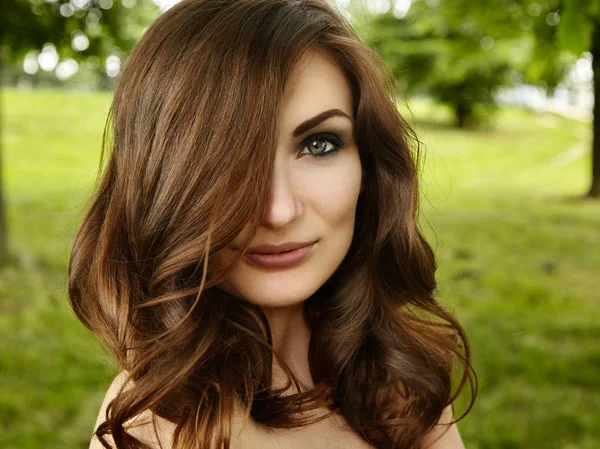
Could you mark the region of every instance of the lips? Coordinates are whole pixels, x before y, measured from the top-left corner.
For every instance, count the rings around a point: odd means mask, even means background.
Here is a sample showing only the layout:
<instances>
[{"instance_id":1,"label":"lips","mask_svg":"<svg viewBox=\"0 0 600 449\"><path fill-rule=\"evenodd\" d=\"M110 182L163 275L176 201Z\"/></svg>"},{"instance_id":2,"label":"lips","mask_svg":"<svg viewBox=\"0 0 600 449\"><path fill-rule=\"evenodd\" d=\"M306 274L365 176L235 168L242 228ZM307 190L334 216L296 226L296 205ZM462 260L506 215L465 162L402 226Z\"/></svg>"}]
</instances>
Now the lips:
<instances>
[{"instance_id":1,"label":"lips","mask_svg":"<svg viewBox=\"0 0 600 449\"><path fill-rule=\"evenodd\" d=\"M316 241L306 241L304 242L288 242L281 244L277 245L271 244L264 244L255 246L249 249L248 253L253 254L278 254L284 252L295 250L312 245Z\"/></svg>"},{"instance_id":2,"label":"lips","mask_svg":"<svg viewBox=\"0 0 600 449\"><path fill-rule=\"evenodd\" d=\"M249 263L258 267L268 269L280 269L290 267L298 264L306 258L311 253L313 248L317 245L317 241L291 250L276 253L247 253L245 256L245 260ZM264 250L266 248L259 248ZM268 249L272 250L272 247Z\"/></svg>"}]
</instances>

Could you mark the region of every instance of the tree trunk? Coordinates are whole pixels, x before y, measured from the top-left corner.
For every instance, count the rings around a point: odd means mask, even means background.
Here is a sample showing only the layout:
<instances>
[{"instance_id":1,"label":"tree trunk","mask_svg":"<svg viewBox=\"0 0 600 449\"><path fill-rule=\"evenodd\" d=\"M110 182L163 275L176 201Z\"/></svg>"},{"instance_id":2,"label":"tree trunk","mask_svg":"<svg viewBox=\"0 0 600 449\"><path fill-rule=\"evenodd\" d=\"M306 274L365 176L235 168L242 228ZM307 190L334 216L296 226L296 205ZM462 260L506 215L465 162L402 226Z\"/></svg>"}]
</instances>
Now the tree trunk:
<instances>
[{"instance_id":1,"label":"tree trunk","mask_svg":"<svg viewBox=\"0 0 600 449\"><path fill-rule=\"evenodd\" d=\"M594 99L593 122L592 162L592 181L588 196L600 198L600 23L596 22L592 37L592 46L591 50L593 61L592 60L593 79Z\"/></svg>"},{"instance_id":2,"label":"tree trunk","mask_svg":"<svg viewBox=\"0 0 600 449\"><path fill-rule=\"evenodd\" d=\"M465 129L468 125L471 114L470 108L466 104L462 102L458 102L455 106L454 110L456 122L456 126L461 129Z\"/></svg>"}]
</instances>

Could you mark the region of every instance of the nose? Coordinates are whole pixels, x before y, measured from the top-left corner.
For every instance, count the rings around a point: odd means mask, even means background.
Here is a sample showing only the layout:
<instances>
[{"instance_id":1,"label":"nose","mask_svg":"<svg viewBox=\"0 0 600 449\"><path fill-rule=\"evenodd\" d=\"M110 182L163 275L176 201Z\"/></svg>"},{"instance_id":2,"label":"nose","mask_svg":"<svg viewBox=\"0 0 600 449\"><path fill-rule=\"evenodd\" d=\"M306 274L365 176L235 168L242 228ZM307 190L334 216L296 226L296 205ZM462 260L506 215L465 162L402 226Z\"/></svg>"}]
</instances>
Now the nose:
<instances>
[{"instance_id":1,"label":"nose","mask_svg":"<svg viewBox=\"0 0 600 449\"><path fill-rule=\"evenodd\" d=\"M291 167L285 164L283 160L278 160L275 166L267 207L263 221L263 225L275 229L282 228L290 223L303 213L303 204L298 191L298 187L294 182L291 175Z\"/></svg>"}]
</instances>

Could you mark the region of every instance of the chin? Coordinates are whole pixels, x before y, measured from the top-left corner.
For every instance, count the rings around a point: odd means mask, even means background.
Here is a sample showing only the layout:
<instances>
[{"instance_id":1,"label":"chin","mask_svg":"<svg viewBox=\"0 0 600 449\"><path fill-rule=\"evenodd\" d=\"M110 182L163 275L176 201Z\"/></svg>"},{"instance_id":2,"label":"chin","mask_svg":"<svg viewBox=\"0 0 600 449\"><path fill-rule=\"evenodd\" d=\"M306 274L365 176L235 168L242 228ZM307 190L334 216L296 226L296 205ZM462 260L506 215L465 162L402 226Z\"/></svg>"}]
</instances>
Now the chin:
<instances>
[{"instance_id":1,"label":"chin","mask_svg":"<svg viewBox=\"0 0 600 449\"><path fill-rule=\"evenodd\" d=\"M313 294L318 290L321 284L288 276L282 273L273 274L257 275L253 276L253 279L246 281L239 279L234 279L223 283L219 287L223 290L241 299L262 307L290 307L299 305L303 303Z\"/></svg>"}]
</instances>

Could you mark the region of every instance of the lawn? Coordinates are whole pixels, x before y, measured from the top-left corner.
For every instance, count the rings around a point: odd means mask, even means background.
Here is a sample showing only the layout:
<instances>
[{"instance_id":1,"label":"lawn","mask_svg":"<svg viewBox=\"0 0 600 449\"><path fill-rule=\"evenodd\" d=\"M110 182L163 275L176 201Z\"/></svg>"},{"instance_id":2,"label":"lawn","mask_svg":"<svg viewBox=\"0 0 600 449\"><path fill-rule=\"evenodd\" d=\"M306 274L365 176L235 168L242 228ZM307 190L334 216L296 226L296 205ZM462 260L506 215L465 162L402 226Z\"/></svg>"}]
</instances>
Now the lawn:
<instances>
[{"instance_id":1,"label":"lawn","mask_svg":"<svg viewBox=\"0 0 600 449\"><path fill-rule=\"evenodd\" d=\"M468 449L542 448L547 449L598 449L600 441L600 203L578 199L588 186L590 159L590 126L552 115L537 115L516 109L503 109L489 127L476 131L461 131L450 128L448 110L423 101L414 102L411 120L420 136L423 166L421 224L438 257L439 300L456 313L468 331L480 385L479 396L471 413L458 424ZM69 250L97 171L102 130L111 97L107 94L2 90L2 159L11 259L0 271L0 448L87 448L100 401L116 370L108 355L69 310L65 292Z\"/></svg>"}]
</instances>

